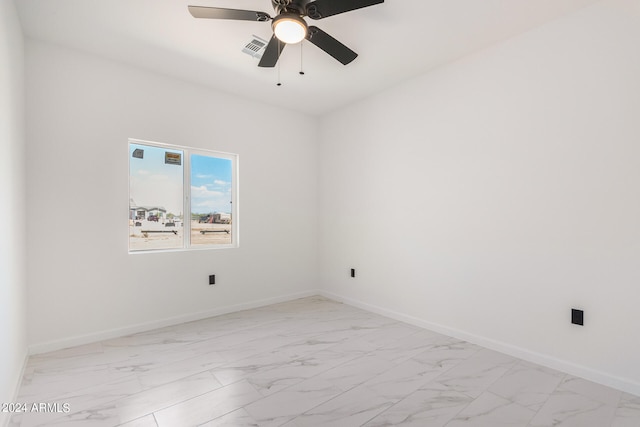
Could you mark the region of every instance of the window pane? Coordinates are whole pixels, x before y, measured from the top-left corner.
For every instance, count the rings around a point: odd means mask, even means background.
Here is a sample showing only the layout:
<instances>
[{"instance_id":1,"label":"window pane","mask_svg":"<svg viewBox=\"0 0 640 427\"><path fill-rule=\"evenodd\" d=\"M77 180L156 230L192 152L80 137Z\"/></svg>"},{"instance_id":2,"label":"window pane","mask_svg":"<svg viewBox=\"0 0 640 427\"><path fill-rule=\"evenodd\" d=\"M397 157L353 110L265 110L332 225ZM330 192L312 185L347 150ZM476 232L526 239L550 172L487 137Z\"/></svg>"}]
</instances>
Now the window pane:
<instances>
[{"instance_id":1,"label":"window pane","mask_svg":"<svg viewBox=\"0 0 640 427\"><path fill-rule=\"evenodd\" d=\"M191 246L205 245L232 244L232 163L230 159L194 154L190 156L191 172L190 176L191 182Z\"/></svg>"},{"instance_id":2,"label":"window pane","mask_svg":"<svg viewBox=\"0 0 640 427\"><path fill-rule=\"evenodd\" d=\"M130 174L129 247L131 251L158 249L174 249L183 247L183 152L179 150L161 148L147 145L135 144L129 144Z\"/></svg>"}]
</instances>

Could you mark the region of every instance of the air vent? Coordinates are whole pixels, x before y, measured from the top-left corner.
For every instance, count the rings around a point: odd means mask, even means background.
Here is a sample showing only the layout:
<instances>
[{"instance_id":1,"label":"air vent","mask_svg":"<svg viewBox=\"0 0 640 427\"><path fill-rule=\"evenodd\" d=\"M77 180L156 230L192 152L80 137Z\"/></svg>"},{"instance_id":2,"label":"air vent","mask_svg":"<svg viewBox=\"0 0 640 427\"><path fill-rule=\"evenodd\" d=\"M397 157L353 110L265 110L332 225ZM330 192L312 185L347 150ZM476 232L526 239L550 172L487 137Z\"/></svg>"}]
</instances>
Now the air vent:
<instances>
[{"instance_id":1,"label":"air vent","mask_svg":"<svg viewBox=\"0 0 640 427\"><path fill-rule=\"evenodd\" d=\"M260 59L264 52L266 46L268 42L257 36L253 35L253 39L243 48L242 52L243 52L255 58Z\"/></svg>"}]
</instances>

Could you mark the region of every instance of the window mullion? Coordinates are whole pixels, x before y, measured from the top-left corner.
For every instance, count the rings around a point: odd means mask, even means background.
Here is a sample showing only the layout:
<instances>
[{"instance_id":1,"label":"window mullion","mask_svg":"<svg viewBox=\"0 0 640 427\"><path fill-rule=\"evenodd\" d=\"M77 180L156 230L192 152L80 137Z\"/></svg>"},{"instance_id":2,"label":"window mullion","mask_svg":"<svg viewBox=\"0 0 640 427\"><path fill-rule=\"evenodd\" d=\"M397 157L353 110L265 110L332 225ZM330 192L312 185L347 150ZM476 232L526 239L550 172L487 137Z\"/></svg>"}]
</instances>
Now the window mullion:
<instances>
[{"instance_id":1,"label":"window mullion","mask_svg":"<svg viewBox=\"0 0 640 427\"><path fill-rule=\"evenodd\" d=\"M190 153L186 150L184 150L184 170L183 187L184 205L183 228L184 238L183 244L185 248L191 248L191 193L190 172L191 168L190 161Z\"/></svg>"}]
</instances>

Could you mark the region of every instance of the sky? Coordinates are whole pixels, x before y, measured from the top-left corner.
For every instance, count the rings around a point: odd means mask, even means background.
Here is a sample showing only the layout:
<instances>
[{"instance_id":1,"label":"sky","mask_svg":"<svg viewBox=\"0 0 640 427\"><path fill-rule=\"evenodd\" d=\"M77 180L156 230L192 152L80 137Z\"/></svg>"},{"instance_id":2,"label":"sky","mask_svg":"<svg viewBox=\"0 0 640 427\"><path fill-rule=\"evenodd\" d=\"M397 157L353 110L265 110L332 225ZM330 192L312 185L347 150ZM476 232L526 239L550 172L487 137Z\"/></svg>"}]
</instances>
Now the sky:
<instances>
[{"instance_id":1,"label":"sky","mask_svg":"<svg viewBox=\"0 0 640 427\"><path fill-rule=\"evenodd\" d=\"M184 152L180 150L162 148L137 144L130 144L129 152L130 164L130 197L139 206L160 206L165 208L168 214L180 215L183 211L183 186ZM231 195L232 161L228 159L192 154L191 159L191 212L198 213L210 213L214 212L231 213ZM165 152L180 154L181 165L165 164ZM132 157L135 149L144 149L143 159Z\"/></svg>"},{"instance_id":2,"label":"sky","mask_svg":"<svg viewBox=\"0 0 640 427\"><path fill-rule=\"evenodd\" d=\"M191 211L197 213L210 213L214 212L225 213L231 213L231 200L232 162L228 159L206 156L191 154Z\"/></svg>"}]
</instances>

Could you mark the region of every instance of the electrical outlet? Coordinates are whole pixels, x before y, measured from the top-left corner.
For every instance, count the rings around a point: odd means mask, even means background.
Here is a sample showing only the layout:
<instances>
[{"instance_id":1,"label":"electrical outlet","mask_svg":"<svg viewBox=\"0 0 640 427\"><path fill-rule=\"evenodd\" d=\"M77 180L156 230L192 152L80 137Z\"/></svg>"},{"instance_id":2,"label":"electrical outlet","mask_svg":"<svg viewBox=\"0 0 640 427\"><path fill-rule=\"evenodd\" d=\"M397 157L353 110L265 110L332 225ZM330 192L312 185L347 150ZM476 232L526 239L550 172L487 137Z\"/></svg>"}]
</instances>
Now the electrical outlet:
<instances>
[{"instance_id":1,"label":"electrical outlet","mask_svg":"<svg viewBox=\"0 0 640 427\"><path fill-rule=\"evenodd\" d=\"M215 285L215 275L209 275L209 285Z\"/></svg>"},{"instance_id":2,"label":"electrical outlet","mask_svg":"<svg viewBox=\"0 0 640 427\"><path fill-rule=\"evenodd\" d=\"M584 324L584 310L572 309L571 312L571 323L577 325L583 326Z\"/></svg>"},{"instance_id":3,"label":"electrical outlet","mask_svg":"<svg viewBox=\"0 0 640 427\"><path fill-rule=\"evenodd\" d=\"M355 278L356 275L355 270L354 268L351 268L350 275L353 278Z\"/></svg>"}]
</instances>

